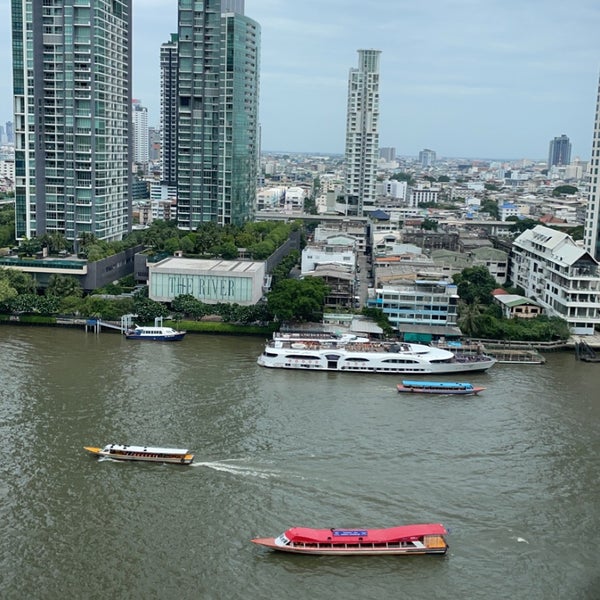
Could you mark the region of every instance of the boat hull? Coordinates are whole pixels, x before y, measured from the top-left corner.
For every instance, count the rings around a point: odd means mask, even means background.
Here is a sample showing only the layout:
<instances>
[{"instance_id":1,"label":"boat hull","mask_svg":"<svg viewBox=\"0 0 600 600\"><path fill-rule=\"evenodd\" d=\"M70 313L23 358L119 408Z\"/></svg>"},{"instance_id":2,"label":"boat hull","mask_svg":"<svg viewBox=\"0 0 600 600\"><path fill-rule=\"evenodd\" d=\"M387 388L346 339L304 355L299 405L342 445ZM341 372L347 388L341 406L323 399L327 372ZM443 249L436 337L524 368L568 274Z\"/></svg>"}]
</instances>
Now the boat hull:
<instances>
[{"instance_id":1,"label":"boat hull","mask_svg":"<svg viewBox=\"0 0 600 600\"><path fill-rule=\"evenodd\" d=\"M295 554L314 555L343 556L366 556L373 555L377 556L388 555L423 555L427 554L440 555L446 554L448 547L447 545L442 548L422 548L404 547L382 548L349 548L345 547L333 548L307 548L295 546L282 546L277 544L275 538L259 538L250 540L256 544L272 550Z\"/></svg>"},{"instance_id":2,"label":"boat hull","mask_svg":"<svg viewBox=\"0 0 600 600\"><path fill-rule=\"evenodd\" d=\"M178 334L172 335L141 335L134 333L125 333L125 337L129 340L146 341L156 341L171 342L180 341L184 339L185 333L183 332Z\"/></svg>"},{"instance_id":3,"label":"boat hull","mask_svg":"<svg viewBox=\"0 0 600 600\"><path fill-rule=\"evenodd\" d=\"M281 369L355 373L387 374L402 375L427 375L434 374L447 375L463 373L474 373L488 371L497 361L490 357L471 362L430 363L425 361L407 366L399 364L393 365L378 364L377 357L373 357L363 363L356 365L351 364L347 361L329 361L325 358L317 360L297 358L289 359L282 357L278 359L266 358L262 355L257 359L257 364L266 368Z\"/></svg>"},{"instance_id":4,"label":"boat hull","mask_svg":"<svg viewBox=\"0 0 600 600\"><path fill-rule=\"evenodd\" d=\"M176 457L152 456L151 454L143 455L132 455L111 453L97 447L84 447L85 450L100 458L109 458L113 460L123 461L146 462L161 463L180 464L184 464L188 465L192 463L194 458L194 454L187 454Z\"/></svg>"},{"instance_id":5,"label":"boat hull","mask_svg":"<svg viewBox=\"0 0 600 600\"><path fill-rule=\"evenodd\" d=\"M461 390L441 389L406 387L398 384L397 388L399 393L427 394L440 395L475 395L485 390L483 387L474 387L470 389Z\"/></svg>"}]
</instances>

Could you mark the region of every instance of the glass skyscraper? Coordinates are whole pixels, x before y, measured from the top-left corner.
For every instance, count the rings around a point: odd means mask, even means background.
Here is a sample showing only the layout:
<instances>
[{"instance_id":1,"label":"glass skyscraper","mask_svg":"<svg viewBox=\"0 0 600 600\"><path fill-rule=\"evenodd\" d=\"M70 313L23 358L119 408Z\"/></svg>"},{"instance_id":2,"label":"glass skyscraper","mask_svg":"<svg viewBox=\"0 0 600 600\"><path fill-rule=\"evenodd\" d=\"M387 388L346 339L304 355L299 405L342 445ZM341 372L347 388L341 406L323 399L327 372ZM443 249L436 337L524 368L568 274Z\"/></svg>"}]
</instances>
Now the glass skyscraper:
<instances>
[{"instance_id":1,"label":"glass skyscraper","mask_svg":"<svg viewBox=\"0 0 600 600\"><path fill-rule=\"evenodd\" d=\"M22 239L58 232L74 242L85 232L103 240L119 240L131 227L130 174L131 78L131 0L12 0L12 14L16 204L16 237Z\"/></svg>"},{"instance_id":2,"label":"glass skyscraper","mask_svg":"<svg viewBox=\"0 0 600 600\"><path fill-rule=\"evenodd\" d=\"M175 186L177 179L176 169L177 165L177 75L177 34L171 34L171 40L161 45L160 54L161 86L160 109L161 162L162 166L162 181L168 185Z\"/></svg>"},{"instance_id":3,"label":"glass skyscraper","mask_svg":"<svg viewBox=\"0 0 600 600\"><path fill-rule=\"evenodd\" d=\"M548 168L555 166L565 166L570 164L571 152L571 144L569 139L564 133L561 136L557 137L550 141L549 146Z\"/></svg>"},{"instance_id":4,"label":"glass skyscraper","mask_svg":"<svg viewBox=\"0 0 600 600\"><path fill-rule=\"evenodd\" d=\"M177 219L179 228L193 230L203 223L240 224L252 218L255 209L258 159L258 111L260 28L258 24L244 15L244 0L206 0L202 2L179 0L178 60L177 153L177 180L178 196Z\"/></svg>"}]
</instances>

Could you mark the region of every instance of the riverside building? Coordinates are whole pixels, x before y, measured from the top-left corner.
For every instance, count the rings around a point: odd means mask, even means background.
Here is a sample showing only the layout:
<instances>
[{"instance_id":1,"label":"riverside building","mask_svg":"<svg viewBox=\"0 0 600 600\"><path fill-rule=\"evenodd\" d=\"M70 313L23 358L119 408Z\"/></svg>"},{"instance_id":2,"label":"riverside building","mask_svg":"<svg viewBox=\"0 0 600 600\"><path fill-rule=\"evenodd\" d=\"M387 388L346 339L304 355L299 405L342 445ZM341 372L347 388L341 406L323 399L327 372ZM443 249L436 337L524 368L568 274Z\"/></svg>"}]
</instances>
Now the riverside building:
<instances>
[{"instance_id":1,"label":"riverside building","mask_svg":"<svg viewBox=\"0 0 600 600\"><path fill-rule=\"evenodd\" d=\"M181 229L194 230L200 225L207 222L238 225L252 219L255 211L258 164L259 160L258 115L260 25L244 15L244 0L206 0L202 2L179 0L177 45L178 63L177 149L178 225Z\"/></svg>"},{"instance_id":2,"label":"riverside building","mask_svg":"<svg viewBox=\"0 0 600 600\"><path fill-rule=\"evenodd\" d=\"M599 81L595 118L593 140L590 167L589 171L591 175L590 182L590 190L586 212L584 232L584 247L595 259L600 261L600 176L599 172L600 168L600 83Z\"/></svg>"},{"instance_id":3,"label":"riverside building","mask_svg":"<svg viewBox=\"0 0 600 600\"><path fill-rule=\"evenodd\" d=\"M119 240L131 229L130 151L131 101L131 0L96 1L92 0L12 0L12 29L15 155L15 199L16 237L20 240L46 234L63 234L68 240L75 241L85 233L107 241Z\"/></svg>"},{"instance_id":4,"label":"riverside building","mask_svg":"<svg viewBox=\"0 0 600 600\"><path fill-rule=\"evenodd\" d=\"M177 34L171 34L171 40L161 45L160 54L160 122L162 179L167 186L176 186L177 176L176 170L177 166L177 154L176 150L177 134Z\"/></svg>"},{"instance_id":5,"label":"riverside building","mask_svg":"<svg viewBox=\"0 0 600 600\"><path fill-rule=\"evenodd\" d=\"M513 241L511 255L510 268L513 285L521 287L527 296L543 307L550 316L557 316L567 321L572 333L582 335L594 335L594 327L600 326L600 279L599 264L589 252L577 245L568 234L539 225L525 231Z\"/></svg>"}]
</instances>

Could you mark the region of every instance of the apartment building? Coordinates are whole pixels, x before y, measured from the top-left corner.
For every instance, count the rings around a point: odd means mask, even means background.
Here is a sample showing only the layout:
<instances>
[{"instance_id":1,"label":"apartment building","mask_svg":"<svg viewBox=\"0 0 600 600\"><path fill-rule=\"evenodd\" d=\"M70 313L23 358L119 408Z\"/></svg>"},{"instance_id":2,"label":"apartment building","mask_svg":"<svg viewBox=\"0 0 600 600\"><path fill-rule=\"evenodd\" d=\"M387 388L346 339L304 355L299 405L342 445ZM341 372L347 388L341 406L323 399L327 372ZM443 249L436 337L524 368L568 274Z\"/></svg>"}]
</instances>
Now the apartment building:
<instances>
[{"instance_id":1,"label":"apartment building","mask_svg":"<svg viewBox=\"0 0 600 600\"><path fill-rule=\"evenodd\" d=\"M513 243L510 265L511 280L513 284L522 288L527 296L542 306L550 316L558 316L567 321L572 333L582 335L593 335L595 327L600 326L600 277L599 264L589 252L576 244L568 234L539 225L522 233Z\"/></svg>"}]
</instances>

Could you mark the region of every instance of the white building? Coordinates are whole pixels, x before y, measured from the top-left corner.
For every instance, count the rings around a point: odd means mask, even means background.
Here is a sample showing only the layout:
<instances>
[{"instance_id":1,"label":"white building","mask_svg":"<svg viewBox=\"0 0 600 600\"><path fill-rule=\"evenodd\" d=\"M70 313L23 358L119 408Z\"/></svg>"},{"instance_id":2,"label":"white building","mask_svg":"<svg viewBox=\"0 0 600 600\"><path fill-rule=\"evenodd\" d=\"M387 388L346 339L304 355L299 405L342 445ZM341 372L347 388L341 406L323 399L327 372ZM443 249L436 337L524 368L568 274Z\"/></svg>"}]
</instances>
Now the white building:
<instances>
[{"instance_id":1,"label":"white building","mask_svg":"<svg viewBox=\"0 0 600 600\"><path fill-rule=\"evenodd\" d=\"M321 245L307 246L302 250L301 267L301 271L302 275L314 272L320 266L333 264L343 266L349 273L354 273L356 269L357 259L356 252L353 246L334 245L326 244L319 244Z\"/></svg>"},{"instance_id":2,"label":"white building","mask_svg":"<svg viewBox=\"0 0 600 600\"><path fill-rule=\"evenodd\" d=\"M377 183L376 188L377 195L390 197L394 199L405 200L407 196L408 185L406 181L387 180Z\"/></svg>"},{"instance_id":3,"label":"white building","mask_svg":"<svg viewBox=\"0 0 600 600\"><path fill-rule=\"evenodd\" d=\"M419 279L401 284L396 284L392 287L388 286L375 289L368 301L368 306L372 308L378 308L387 316L390 323L395 329L400 330L403 324L455 327L457 322L457 308L458 298L456 285L443 280L427 279Z\"/></svg>"},{"instance_id":4,"label":"white building","mask_svg":"<svg viewBox=\"0 0 600 600\"><path fill-rule=\"evenodd\" d=\"M201 302L209 304L224 303L236 303L244 306L256 304L262 297L265 278L265 262L206 260L175 257L169 257L159 262L148 264L149 274L148 286L150 299L161 302L170 302L179 295L189 294Z\"/></svg>"},{"instance_id":5,"label":"white building","mask_svg":"<svg viewBox=\"0 0 600 600\"><path fill-rule=\"evenodd\" d=\"M15 177L15 160L0 160L0 178L6 178L12 180L14 183Z\"/></svg>"},{"instance_id":6,"label":"white building","mask_svg":"<svg viewBox=\"0 0 600 600\"><path fill-rule=\"evenodd\" d=\"M503 203L499 208L499 214L501 222L507 221L509 217L514 217L519 215L519 209L515 204L511 203Z\"/></svg>"},{"instance_id":7,"label":"white building","mask_svg":"<svg viewBox=\"0 0 600 600\"><path fill-rule=\"evenodd\" d=\"M598 260L600 260L600 175L599 171L600 167L600 83L599 81L596 109L593 139L590 167L590 190L586 214L584 232L584 246L588 252Z\"/></svg>"},{"instance_id":8,"label":"white building","mask_svg":"<svg viewBox=\"0 0 600 600\"><path fill-rule=\"evenodd\" d=\"M409 206L413 207L417 207L421 204L426 203L437 203L439 198L440 190L439 188L423 187L410 188Z\"/></svg>"},{"instance_id":9,"label":"white building","mask_svg":"<svg viewBox=\"0 0 600 600\"><path fill-rule=\"evenodd\" d=\"M572 332L581 335L593 335L595 326L600 325L600 276L598 263L588 251L578 246L569 235L543 226L538 226L524 232L513 242L511 266L511 282L524 290L526 296L533 299L543 307L550 316L557 316L566 320Z\"/></svg>"},{"instance_id":10,"label":"white building","mask_svg":"<svg viewBox=\"0 0 600 600\"><path fill-rule=\"evenodd\" d=\"M132 103L133 142L133 163L147 164L149 160L149 148L148 125L148 113L147 108L142 106L141 101L134 99Z\"/></svg>"},{"instance_id":11,"label":"white building","mask_svg":"<svg viewBox=\"0 0 600 600\"><path fill-rule=\"evenodd\" d=\"M294 187L290 187L285 191L284 202L284 209L287 211L302 211L304 206L304 202L306 197L306 191L302 188L296 186Z\"/></svg>"},{"instance_id":12,"label":"white building","mask_svg":"<svg viewBox=\"0 0 600 600\"><path fill-rule=\"evenodd\" d=\"M376 194L376 170L379 154L379 135L378 131L379 115L379 60L381 52L377 50L359 50L359 66L349 70L345 159L346 163L346 193L345 214L363 216L365 210L374 205Z\"/></svg>"}]
</instances>

